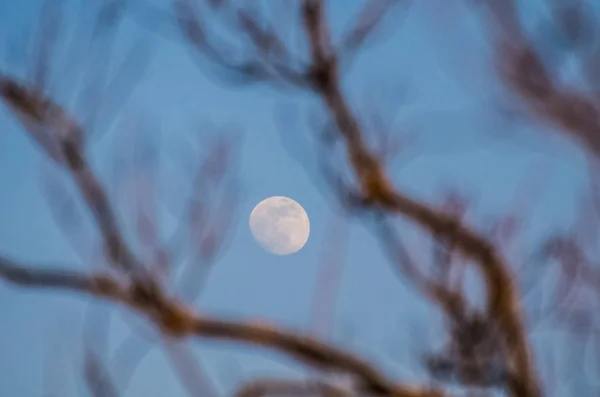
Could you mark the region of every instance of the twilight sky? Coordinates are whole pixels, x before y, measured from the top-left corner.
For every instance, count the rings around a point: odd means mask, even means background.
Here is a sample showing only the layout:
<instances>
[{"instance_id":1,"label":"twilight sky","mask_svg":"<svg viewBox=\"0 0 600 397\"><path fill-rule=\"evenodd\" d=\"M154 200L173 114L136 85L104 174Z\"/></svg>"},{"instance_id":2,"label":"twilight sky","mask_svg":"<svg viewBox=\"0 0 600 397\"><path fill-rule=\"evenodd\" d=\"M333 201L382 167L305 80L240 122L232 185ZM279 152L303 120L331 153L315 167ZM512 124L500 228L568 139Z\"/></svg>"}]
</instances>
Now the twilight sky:
<instances>
[{"instance_id":1,"label":"twilight sky","mask_svg":"<svg viewBox=\"0 0 600 397\"><path fill-rule=\"evenodd\" d=\"M406 282L399 279L363 221L342 219L331 195L316 178L309 114L316 102L305 94L279 91L259 85L237 86L221 84L209 67L182 44L148 32L135 16L127 15L119 29L111 66L114 71L132 43L149 44L149 63L142 76L136 68L131 76L141 79L114 123L102 126L107 132L90 144L95 166L106 184L116 179L109 156L123 145L122 131L139 120L162 127L161 154L171 165L192 134L215 127L241 132L239 216L235 220L226 249L218 256L206 287L195 306L205 312L242 318L264 318L293 329L309 328L310 304L319 270L345 261L331 339L351 347L400 379L414 380L424 376L413 351L420 346L436 346L434 314ZM453 12L441 12L443 0L420 1L386 26L377 43L361 54L343 82L355 109L380 112L397 123L395 131L416 133L418 138L389 168L399 186L431 203L439 203L442 190L453 186L478 196L478 215L492 215L510 207L517 188L539 182L541 191L537 197L527 233L532 243L543 232L567 226L579 193L584 185L584 164L577 149L559 138L539 140L552 132L548 126L511 127L491 109L498 87L486 66L487 47L483 44L474 19L456 5ZM0 283L0 396L40 396L45 381L65 396L83 395L79 372L83 315L89 301L70 293L24 290ZM28 263L43 265L83 263L56 224L45 197L41 176L55 170L3 106L0 109L0 253ZM248 214L261 199L276 195L289 196L304 206L311 220L311 235L305 248L295 255L282 257L268 254L254 242L248 229ZM292 374L299 369L274 354L257 349L194 341L194 350L217 388L230 392L237 379L268 374ZM35 27L41 1L35 0L0 2L0 38L0 72L26 77L27 54L18 38ZM185 395L170 366L165 350L158 343L138 368L124 396L160 397ZM102 55L89 59L75 55L75 65L60 55L50 91L63 103L76 86L75 71L82 67L101 67ZM340 31L362 2L354 0L333 0L330 12L334 33ZM72 30L91 13L93 1L65 0L66 25ZM171 167L160 182L166 196L180 198L181 181L185 179L183 167ZM114 349L130 332L122 319L132 315L115 309L109 342ZM550 330L537 330L534 340L541 356L562 337ZM95 236L88 218L86 232L77 236L89 259ZM167 0L135 1L134 10L145 10L144 3L165 8ZM106 104L115 104L126 86L105 98ZM535 15L534 5L524 10L524 19ZM334 253L347 234L344 254ZM573 382L584 384L581 373Z\"/></svg>"}]
</instances>

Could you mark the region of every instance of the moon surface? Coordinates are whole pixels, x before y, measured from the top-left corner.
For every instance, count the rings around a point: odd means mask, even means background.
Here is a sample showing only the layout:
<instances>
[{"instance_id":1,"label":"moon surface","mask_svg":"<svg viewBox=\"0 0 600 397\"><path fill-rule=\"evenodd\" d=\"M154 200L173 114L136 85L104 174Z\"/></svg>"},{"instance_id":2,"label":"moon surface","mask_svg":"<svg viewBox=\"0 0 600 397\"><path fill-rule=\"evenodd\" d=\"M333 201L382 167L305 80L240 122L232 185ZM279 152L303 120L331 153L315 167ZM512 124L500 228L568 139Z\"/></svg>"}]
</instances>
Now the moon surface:
<instances>
[{"instance_id":1,"label":"moon surface","mask_svg":"<svg viewBox=\"0 0 600 397\"><path fill-rule=\"evenodd\" d=\"M295 253L304 247L308 239L310 231L310 223L307 213L301 205L292 199L282 196L273 196L262 201L252 210L249 220L249 226L252 234L255 239L266 251L276 255L286 255Z\"/></svg>"}]
</instances>

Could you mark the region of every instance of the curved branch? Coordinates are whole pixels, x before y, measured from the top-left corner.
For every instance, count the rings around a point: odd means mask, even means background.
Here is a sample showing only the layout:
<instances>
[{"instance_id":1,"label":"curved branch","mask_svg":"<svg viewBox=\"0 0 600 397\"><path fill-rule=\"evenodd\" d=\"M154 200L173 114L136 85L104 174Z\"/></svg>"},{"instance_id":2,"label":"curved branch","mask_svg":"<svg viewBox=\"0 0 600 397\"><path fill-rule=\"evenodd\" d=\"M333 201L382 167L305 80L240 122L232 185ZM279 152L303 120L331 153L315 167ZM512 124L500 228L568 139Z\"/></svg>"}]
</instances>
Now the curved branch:
<instances>
[{"instance_id":1,"label":"curved branch","mask_svg":"<svg viewBox=\"0 0 600 397\"><path fill-rule=\"evenodd\" d=\"M328 345L313 338L279 330L267 325L213 318L199 315L183 304L167 297L160 290L152 289L153 285L134 284L125 285L105 276L94 276L66 270L45 270L22 266L13 261L0 257L0 278L21 286L54 288L66 290L73 290L122 304L145 315L167 335L182 338L192 336L211 339L236 341L276 350L293 359L315 368L347 373L357 378L359 387L367 394L403 397L444 397L442 393L434 389L410 387L396 383L388 379L368 363L346 351Z\"/></svg>"},{"instance_id":2,"label":"curved branch","mask_svg":"<svg viewBox=\"0 0 600 397\"><path fill-rule=\"evenodd\" d=\"M132 275L147 278L146 271L127 245L118 224L116 215L110 203L106 192L90 165L85 153L83 129L65 110L36 89L25 85L7 76L0 75L0 99L4 102L25 128L39 143L41 138L46 143L40 143L41 148L46 150L47 154L59 164L68 170L93 217L102 235L107 258L116 266Z\"/></svg>"},{"instance_id":3,"label":"curved branch","mask_svg":"<svg viewBox=\"0 0 600 397\"><path fill-rule=\"evenodd\" d=\"M329 38L326 33L323 2L316 0L304 0L304 26L311 48L313 69L320 72L313 77L313 87L329 111L336 124L337 129L344 139L350 163L358 180L366 202L373 207L379 207L390 213L400 213L422 226L441 241L452 241L460 252L475 261L484 277L487 289L487 306L489 315L497 320L516 372L522 377L525 393L520 395L521 390L512 390L513 395L540 396L540 388L526 335L526 331L515 285L510 269L501 255L489 241L464 225L455 218L408 197L395 190L380 162L370 151L365 143L359 123L342 93L337 62L336 58L329 53Z\"/></svg>"}]
</instances>

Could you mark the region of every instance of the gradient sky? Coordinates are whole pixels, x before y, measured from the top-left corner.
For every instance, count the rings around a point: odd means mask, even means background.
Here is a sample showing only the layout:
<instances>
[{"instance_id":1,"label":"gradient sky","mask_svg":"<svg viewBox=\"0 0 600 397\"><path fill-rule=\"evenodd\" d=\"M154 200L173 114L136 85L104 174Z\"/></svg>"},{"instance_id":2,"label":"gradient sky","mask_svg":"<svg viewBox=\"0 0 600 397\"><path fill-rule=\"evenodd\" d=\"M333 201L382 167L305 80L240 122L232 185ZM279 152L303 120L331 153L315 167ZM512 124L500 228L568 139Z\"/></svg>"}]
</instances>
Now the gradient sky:
<instances>
[{"instance_id":1,"label":"gradient sky","mask_svg":"<svg viewBox=\"0 0 600 397\"><path fill-rule=\"evenodd\" d=\"M243 135L241 163L242 196L239 215L225 251L219 256L202 297L196 302L200 310L226 316L270 319L290 328L308 328L309 305L318 271L334 261L326 253L332 246L332 231L349 235L332 338L352 347L392 375L409 380L423 376L413 351L417 346L431 346L431 312L409 285L398 278L368 229L358 220L341 220L334 202L314 177L314 160L306 119L313 100L302 93L281 92L258 85L239 87L225 85L198 65L184 45L151 34L128 15L120 29L115 58L122 57L129 45L139 39L151 44L151 59L143 78L121 114L132 119L148 117L160 122L167 137L163 152L171 154L184 143L185 135L204 123L236 127ZM542 231L567 226L583 184L585 170L579 151L558 137L540 142L540 135L552 133L549 127L509 128L490 108L498 88L486 67L486 50L473 17L464 16L459 6L452 12L440 12L442 0L422 1L381 33L378 43L363 53L345 79L345 88L357 109L367 109L373 95L383 95L386 117L395 112L399 130L419 133L419 146L407 150L390 169L400 187L431 202L439 202L442 189L455 186L478 196L478 214L493 214L509 207L516 188L544 178L527 234L533 242ZM81 395L80 366L82 315L88 301L70 293L24 290L0 283L0 396L40 396L47 373L63 396ZM39 264L80 262L53 219L40 183L41 170L48 170L48 162L3 106L0 111L0 252L25 262ZM248 229L248 215L255 204L271 195L289 196L303 205L311 218L311 237L300 253L282 258L265 253L253 240ZM298 368L266 351L202 342L198 356L219 389L231 391L236 378L232 368L241 368L243 378L267 374L291 374ZM157 347L140 365L124 396L160 397L185 395L166 360L164 350ZM34 27L40 2L35 0L0 2L0 37L18 37ZM93 145L94 163L105 181L110 180L109 153L119 142L113 129ZM25 77L26 52L7 49L3 40L2 71ZM334 0L331 11L334 32L339 32L360 3L353 0ZM69 69L59 67L53 79L52 92L61 99L73 85ZM67 26L92 12L81 6L81 0L66 0ZM535 343L542 355L562 337L551 331L536 331ZM110 339L114 348L128 333L121 311L116 311ZM167 190L177 189L177 182L166 181ZM167 2L153 1L159 8ZM572 381L584 384L581 377Z\"/></svg>"}]
</instances>

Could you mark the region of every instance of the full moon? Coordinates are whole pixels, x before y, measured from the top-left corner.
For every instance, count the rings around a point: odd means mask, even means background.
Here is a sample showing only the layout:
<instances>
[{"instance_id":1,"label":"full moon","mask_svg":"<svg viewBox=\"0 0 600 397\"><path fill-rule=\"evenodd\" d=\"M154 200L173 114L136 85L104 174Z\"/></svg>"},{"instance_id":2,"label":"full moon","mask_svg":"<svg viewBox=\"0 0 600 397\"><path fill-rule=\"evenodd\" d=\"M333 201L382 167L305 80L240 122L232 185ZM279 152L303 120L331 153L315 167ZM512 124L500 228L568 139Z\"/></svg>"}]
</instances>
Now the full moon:
<instances>
[{"instance_id":1,"label":"full moon","mask_svg":"<svg viewBox=\"0 0 600 397\"><path fill-rule=\"evenodd\" d=\"M251 212L249 220L249 226L252 234L257 242L267 251L276 255L285 255L292 254L302 249L308 239L310 231L310 224L308 216L303 207L295 201L289 198L281 196L274 196L261 201Z\"/></svg>"}]
</instances>

